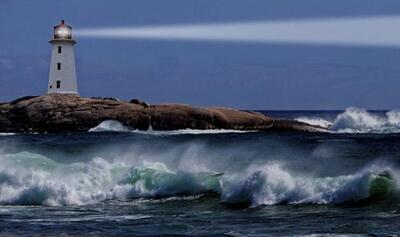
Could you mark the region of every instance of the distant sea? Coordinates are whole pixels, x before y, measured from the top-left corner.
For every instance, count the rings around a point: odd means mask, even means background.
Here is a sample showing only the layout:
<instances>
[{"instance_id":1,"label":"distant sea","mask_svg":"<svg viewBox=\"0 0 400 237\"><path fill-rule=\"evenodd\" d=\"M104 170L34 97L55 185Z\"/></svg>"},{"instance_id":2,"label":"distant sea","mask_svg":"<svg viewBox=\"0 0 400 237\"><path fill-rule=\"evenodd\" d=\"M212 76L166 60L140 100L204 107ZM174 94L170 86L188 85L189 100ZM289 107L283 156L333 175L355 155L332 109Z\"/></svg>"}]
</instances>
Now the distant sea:
<instances>
[{"instance_id":1,"label":"distant sea","mask_svg":"<svg viewBox=\"0 0 400 237\"><path fill-rule=\"evenodd\" d=\"M89 132L66 134L0 134L0 235L55 236L268 236L397 236L400 232L400 111L369 111L358 108L349 108L344 111L259 111L274 117L299 120L332 129L330 133L271 133L224 130L130 131L116 121L106 121Z\"/></svg>"}]
</instances>

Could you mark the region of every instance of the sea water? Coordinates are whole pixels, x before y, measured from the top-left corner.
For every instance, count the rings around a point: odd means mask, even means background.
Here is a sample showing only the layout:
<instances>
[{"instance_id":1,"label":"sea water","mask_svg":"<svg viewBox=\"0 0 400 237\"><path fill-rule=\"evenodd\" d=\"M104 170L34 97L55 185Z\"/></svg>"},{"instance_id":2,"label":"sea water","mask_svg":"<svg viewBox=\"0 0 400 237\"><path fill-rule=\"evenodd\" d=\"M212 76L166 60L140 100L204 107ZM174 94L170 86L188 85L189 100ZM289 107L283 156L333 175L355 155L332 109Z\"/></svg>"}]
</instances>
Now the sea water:
<instances>
[{"instance_id":1,"label":"sea water","mask_svg":"<svg viewBox=\"0 0 400 237\"><path fill-rule=\"evenodd\" d=\"M206 130L148 131L129 130L117 121L106 121L85 133L59 134L0 134L0 235L103 235L107 236L216 235L236 236L289 235L339 235L397 235L400 231L400 133L400 113L396 111L368 111L358 108L349 108L344 111L260 111L273 116L306 122L329 128L331 133L271 133L255 131Z\"/></svg>"}]
</instances>

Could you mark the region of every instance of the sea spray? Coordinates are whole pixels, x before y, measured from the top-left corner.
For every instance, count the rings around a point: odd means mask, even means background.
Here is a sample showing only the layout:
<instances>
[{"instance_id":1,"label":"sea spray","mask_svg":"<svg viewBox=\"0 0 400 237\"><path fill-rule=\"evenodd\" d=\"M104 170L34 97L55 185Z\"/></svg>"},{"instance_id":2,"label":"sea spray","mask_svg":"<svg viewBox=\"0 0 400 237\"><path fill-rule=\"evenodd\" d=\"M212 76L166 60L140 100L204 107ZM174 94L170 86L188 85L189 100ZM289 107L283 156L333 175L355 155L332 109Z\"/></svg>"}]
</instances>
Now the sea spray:
<instances>
[{"instance_id":1,"label":"sea spray","mask_svg":"<svg viewBox=\"0 0 400 237\"><path fill-rule=\"evenodd\" d=\"M400 111L395 110L389 111L384 114L378 114L370 112L363 108L349 107L344 112L337 115L335 119L331 121L321 118L315 116L313 117L300 116L295 120L303 122L328 128L332 131L338 133L400 133Z\"/></svg>"},{"instance_id":2,"label":"sea spray","mask_svg":"<svg viewBox=\"0 0 400 237\"><path fill-rule=\"evenodd\" d=\"M109 162L101 158L96 158L86 163L61 164L53 162L49 164L49 159L37 154L24 152L16 154L4 155L0 158L3 163L0 173L0 203L12 205L81 205L98 203L110 199L121 200L144 197L169 197L181 194L194 194L212 191L218 192L218 176L214 173L190 173L183 171L169 171L164 164L158 163L149 164L145 167L133 167L118 161Z\"/></svg>"},{"instance_id":3,"label":"sea spray","mask_svg":"<svg viewBox=\"0 0 400 237\"><path fill-rule=\"evenodd\" d=\"M227 178L223 184L221 199L222 202L233 204L240 203L247 203L252 206L282 204L282 203L295 204L339 204L349 202L357 202L371 198L371 194L377 195L377 193L371 193L371 182L375 182L377 178L382 178L381 173L386 172L391 173L390 168L373 166L364 169L354 174L334 177L324 177L294 176L277 164L269 164L262 167L255 168L255 167L250 168L245 176L233 178ZM382 190L398 188L393 182L393 187L381 187Z\"/></svg>"},{"instance_id":4,"label":"sea spray","mask_svg":"<svg viewBox=\"0 0 400 237\"><path fill-rule=\"evenodd\" d=\"M394 125L392 126L400 127L400 111L396 110L394 110L387 112L386 115L388 119L389 124Z\"/></svg>"},{"instance_id":5,"label":"sea spray","mask_svg":"<svg viewBox=\"0 0 400 237\"><path fill-rule=\"evenodd\" d=\"M146 162L134 165L115 160L111 162L99 157L84 163L61 164L35 153L21 152L23 153L1 155L0 159L2 163L0 170L0 203L11 205L83 205L100 203L109 200L123 200L139 198L149 198L172 197L182 195L195 195L213 192L219 195L221 202L234 204L239 203L247 203L252 206L282 204L280 203L338 204L352 201L356 202L370 198L370 183L383 172L395 173L390 167L382 166L369 166L353 174L333 177L313 177L308 175L293 174L279 164L270 162L263 165L253 165L241 172L235 172L191 171L180 169L172 170L160 162Z\"/></svg>"},{"instance_id":6,"label":"sea spray","mask_svg":"<svg viewBox=\"0 0 400 237\"><path fill-rule=\"evenodd\" d=\"M358 131L356 132L378 131L382 128L387 124L387 120L384 118L373 114L364 109L356 108L352 107L346 109L344 113L338 115L332 125L332 130L339 131Z\"/></svg>"}]
</instances>

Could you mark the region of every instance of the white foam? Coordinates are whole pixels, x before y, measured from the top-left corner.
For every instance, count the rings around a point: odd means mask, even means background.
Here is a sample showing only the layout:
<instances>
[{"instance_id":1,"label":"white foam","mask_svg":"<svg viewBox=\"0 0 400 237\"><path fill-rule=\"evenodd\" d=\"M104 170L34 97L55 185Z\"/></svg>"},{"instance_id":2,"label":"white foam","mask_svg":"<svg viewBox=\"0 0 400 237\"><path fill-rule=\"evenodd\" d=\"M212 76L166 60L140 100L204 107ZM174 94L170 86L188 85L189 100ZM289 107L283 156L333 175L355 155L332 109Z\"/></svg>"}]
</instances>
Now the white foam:
<instances>
[{"instance_id":1,"label":"white foam","mask_svg":"<svg viewBox=\"0 0 400 237\"><path fill-rule=\"evenodd\" d=\"M205 130L197 129L183 129L166 131L154 130L150 128L150 129L144 131L140 130L135 130L131 132L149 135L163 136L167 135L177 135L192 134L196 135L201 134L213 134L234 133L241 133L256 132L254 131L233 130L229 129L203 129Z\"/></svg>"},{"instance_id":2,"label":"white foam","mask_svg":"<svg viewBox=\"0 0 400 237\"><path fill-rule=\"evenodd\" d=\"M223 180L221 199L223 202L232 203L249 202L252 206L267 205L271 205L283 203L296 204L302 203L315 204L335 204L353 201L358 201L363 200L369 197L369 187L371 180L381 172L389 169L386 167L371 167L351 175L332 177L315 178L307 176L294 176L276 164L270 164L262 167L258 167L250 168L245 176L233 177L229 177Z\"/></svg>"},{"instance_id":3,"label":"white foam","mask_svg":"<svg viewBox=\"0 0 400 237\"><path fill-rule=\"evenodd\" d=\"M115 120L106 120L101 123L97 126L89 130L89 132L131 132L140 134L160 136L176 135L193 134L197 135L198 134L211 134L234 133L239 133L256 132L254 131L248 131L228 129L190 129L168 130L164 131L158 130L154 130L150 125L150 128L146 130L130 130L120 122Z\"/></svg>"},{"instance_id":4,"label":"white foam","mask_svg":"<svg viewBox=\"0 0 400 237\"><path fill-rule=\"evenodd\" d=\"M128 128L118 121L114 120L108 120L101 122L99 125L93 128L89 129L89 132L128 132L129 130Z\"/></svg>"},{"instance_id":5,"label":"white foam","mask_svg":"<svg viewBox=\"0 0 400 237\"><path fill-rule=\"evenodd\" d=\"M317 117L302 117L296 118L296 120L314 125L317 125L322 127L329 128L332 132L341 133L400 133L400 111L394 110L390 111L383 115L379 115L368 111L362 108L350 107L345 110L344 112L337 115L333 122L328 121L324 119Z\"/></svg>"},{"instance_id":6,"label":"white foam","mask_svg":"<svg viewBox=\"0 0 400 237\"><path fill-rule=\"evenodd\" d=\"M0 136L9 136L16 135L16 133L0 133Z\"/></svg>"},{"instance_id":7,"label":"white foam","mask_svg":"<svg viewBox=\"0 0 400 237\"><path fill-rule=\"evenodd\" d=\"M387 123L387 119L371 113L364 109L360 108L351 107L346 109L344 113L338 115L335 120L332 126L332 130L340 132L359 132L380 131Z\"/></svg>"},{"instance_id":8,"label":"white foam","mask_svg":"<svg viewBox=\"0 0 400 237\"><path fill-rule=\"evenodd\" d=\"M400 114L398 111L394 110L388 112L384 115L378 115L367 111L366 109L352 107L346 109L344 113L338 115L335 120L332 126L332 130L341 133L400 133Z\"/></svg>"},{"instance_id":9,"label":"white foam","mask_svg":"<svg viewBox=\"0 0 400 237\"><path fill-rule=\"evenodd\" d=\"M332 126L332 122L329 121L321 118L315 117L308 117L302 116L295 119L295 120L313 125L319 126L325 128L330 128Z\"/></svg>"},{"instance_id":10,"label":"white foam","mask_svg":"<svg viewBox=\"0 0 400 237\"><path fill-rule=\"evenodd\" d=\"M400 111L396 110L393 110L386 113L386 114L389 124L394 125L392 126L400 127Z\"/></svg>"},{"instance_id":11,"label":"white foam","mask_svg":"<svg viewBox=\"0 0 400 237\"><path fill-rule=\"evenodd\" d=\"M140 198L149 198L163 197L168 201L172 197L184 194L193 197L209 192L219 193L222 202L233 203L248 202L253 206L286 203L292 204L303 203L322 204L364 200L370 195L368 191L371 180L383 171L388 171L392 174L397 174L390 167L373 165L353 174L333 177L314 177L307 175L294 175L289 171L274 163L252 166L247 169L227 174L218 173L210 171L204 172L189 171L179 168L172 170L163 163L149 161L134 165L118 161L108 161L102 158L95 158L85 163L61 164L41 155L27 152L14 154L0 155L0 204L19 205L81 205L101 203L107 200L122 200Z\"/></svg>"},{"instance_id":12,"label":"white foam","mask_svg":"<svg viewBox=\"0 0 400 237\"><path fill-rule=\"evenodd\" d=\"M217 191L218 187L217 177L212 173L192 173L179 170L173 171L169 170L164 164L155 162L149 163L145 166L133 166L122 162L114 161L110 162L100 158L96 158L86 163L60 164L38 154L24 152L15 154L1 155L0 160L2 164L0 168L0 204L22 205L82 205L98 203L107 200L124 200L130 198L155 197L171 197L182 193L197 194L209 191Z\"/></svg>"}]
</instances>

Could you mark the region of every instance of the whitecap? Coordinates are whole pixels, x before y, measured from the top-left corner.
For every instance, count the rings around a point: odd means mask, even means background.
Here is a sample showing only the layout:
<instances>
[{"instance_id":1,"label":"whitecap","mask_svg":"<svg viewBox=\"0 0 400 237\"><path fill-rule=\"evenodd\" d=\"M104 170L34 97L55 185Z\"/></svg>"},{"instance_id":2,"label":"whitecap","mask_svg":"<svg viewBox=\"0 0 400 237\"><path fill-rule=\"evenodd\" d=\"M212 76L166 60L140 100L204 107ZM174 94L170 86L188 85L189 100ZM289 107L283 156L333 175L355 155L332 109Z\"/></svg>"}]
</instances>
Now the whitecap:
<instances>
[{"instance_id":1,"label":"whitecap","mask_svg":"<svg viewBox=\"0 0 400 237\"><path fill-rule=\"evenodd\" d=\"M239 203L248 203L252 206L267 205L272 205L284 203L293 204L339 204L347 202L355 202L364 200L370 197L370 190L371 184L382 172L386 172L391 169L387 167L371 166L354 174L332 177L324 177L296 176L285 170L279 164L268 164L262 167L255 167L248 169L245 175L230 177L226 177L222 181L222 187L221 200L222 202L234 204Z\"/></svg>"}]
</instances>

